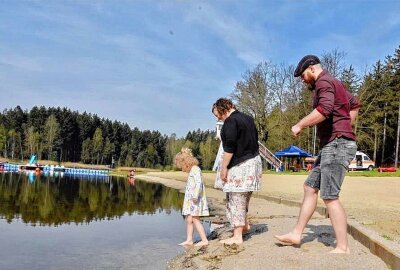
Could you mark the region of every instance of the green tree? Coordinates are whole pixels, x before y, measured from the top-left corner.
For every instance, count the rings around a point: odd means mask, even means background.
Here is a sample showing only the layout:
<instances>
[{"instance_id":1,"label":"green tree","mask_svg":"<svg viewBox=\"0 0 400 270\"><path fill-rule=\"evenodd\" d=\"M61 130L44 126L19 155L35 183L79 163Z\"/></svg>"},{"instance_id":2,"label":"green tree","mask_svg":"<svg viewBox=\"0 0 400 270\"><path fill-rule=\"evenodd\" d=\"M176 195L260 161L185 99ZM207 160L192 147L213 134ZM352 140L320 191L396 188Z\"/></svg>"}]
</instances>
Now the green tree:
<instances>
[{"instance_id":1,"label":"green tree","mask_svg":"<svg viewBox=\"0 0 400 270\"><path fill-rule=\"evenodd\" d=\"M202 165L203 169L209 170L212 169L213 164L215 160L219 145L219 140L217 140L211 136L209 136L205 142L201 142L200 145L200 150Z\"/></svg>"},{"instance_id":2,"label":"green tree","mask_svg":"<svg viewBox=\"0 0 400 270\"><path fill-rule=\"evenodd\" d=\"M267 62L258 64L253 70L247 72L242 76L242 80L237 82L234 91L231 95L236 104L238 109L245 113L249 114L254 117L255 123L261 138L265 137L267 133L267 117L273 106L274 102L274 94L269 83L269 78L274 67L271 63Z\"/></svg>"},{"instance_id":3,"label":"green tree","mask_svg":"<svg viewBox=\"0 0 400 270\"><path fill-rule=\"evenodd\" d=\"M36 153L38 156L39 159L40 157L39 153L40 143L40 136L33 126L30 126L26 131L25 137L26 139L25 143L26 147L26 151L28 155L31 155Z\"/></svg>"},{"instance_id":4,"label":"green tree","mask_svg":"<svg viewBox=\"0 0 400 270\"><path fill-rule=\"evenodd\" d=\"M85 163L89 163L92 159L92 152L93 147L92 142L90 138L88 138L82 143L81 160Z\"/></svg>"},{"instance_id":5,"label":"green tree","mask_svg":"<svg viewBox=\"0 0 400 270\"><path fill-rule=\"evenodd\" d=\"M93 160L97 163L95 164L99 164L101 154L103 150L103 143L102 130L99 128L97 128L94 133L92 141L93 145Z\"/></svg>"},{"instance_id":6,"label":"green tree","mask_svg":"<svg viewBox=\"0 0 400 270\"><path fill-rule=\"evenodd\" d=\"M57 140L59 136L59 124L56 118L53 114L48 117L45 124L44 135L45 150L46 149L47 151L47 155L49 160L51 160L55 158L53 154L54 147Z\"/></svg>"},{"instance_id":7,"label":"green tree","mask_svg":"<svg viewBox=\"0 0 400 270\"><path fill-rule=\"evenodd\" d=\"M10 146L11 158L12 159L14 159L14 156L16 144L16 140L17 134L15 130L16 129L12 129L8 131L8 138L9 142L8 145Z\"/></svg>"},{"instance_id":8,"label":"green tree","mask_svg":"<svg viewBox=\"0 0 400 270\"><path fill-rule=\"evenodd\" d=\"M104 164L103 162L103 158L104 158L106 163L109 164L111 163L111 157L114 151L114 145L107 136L105 140L104 147L102 157L102 162L100 163Z\"/></svg>"},{"instance_id":9,"label":"green tree","mask_svg":"<svg viewBox=\"0 0 400 270\"><path fill-rule=\"evenodd\" d=\"M2 125L0 125L0 152L3 152L3 154L6 158L7 155L6 154L6 142L7 138L6 133L7 133L5 127Z\"/></svg>"}]
</instances>

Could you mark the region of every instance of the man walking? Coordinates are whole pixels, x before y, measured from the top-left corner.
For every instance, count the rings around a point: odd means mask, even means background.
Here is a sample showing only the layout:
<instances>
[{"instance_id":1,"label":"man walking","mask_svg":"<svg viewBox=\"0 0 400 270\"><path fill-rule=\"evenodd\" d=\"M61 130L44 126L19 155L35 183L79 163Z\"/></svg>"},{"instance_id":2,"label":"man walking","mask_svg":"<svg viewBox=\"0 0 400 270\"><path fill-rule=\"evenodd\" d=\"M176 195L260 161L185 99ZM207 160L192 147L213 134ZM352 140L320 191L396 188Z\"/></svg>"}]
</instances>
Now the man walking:
<instances>
[{"instance_id":1,"label":"man walking","mask_svg":"<svg viewBox=\"0 0 400 270\"><path fill-rule=\"evenodd\" d=\"M357 147L355 141L356 137L352 130L352 124L357 116L360 105L356 98L351 95L340 81L321 68L319 57L312 55L307 55L300 60L294 73L295 77L301 76L302 81L314 92L313 111L291 128L292 134L297 137L305 127L317 125L317 132L320 142L320 150L313 169L304 184L304 196L297 223L291 232L283 235L275 235L275 238L284 243L298 245L301 241L301 236L308 222L316 209L319 192L327 208L336 237L337 247L330 253L349 253L347 234L347 219L345 211L339 199L339 194L344 177L350 163L356 153Z\"/></svg>"}]
</instances>

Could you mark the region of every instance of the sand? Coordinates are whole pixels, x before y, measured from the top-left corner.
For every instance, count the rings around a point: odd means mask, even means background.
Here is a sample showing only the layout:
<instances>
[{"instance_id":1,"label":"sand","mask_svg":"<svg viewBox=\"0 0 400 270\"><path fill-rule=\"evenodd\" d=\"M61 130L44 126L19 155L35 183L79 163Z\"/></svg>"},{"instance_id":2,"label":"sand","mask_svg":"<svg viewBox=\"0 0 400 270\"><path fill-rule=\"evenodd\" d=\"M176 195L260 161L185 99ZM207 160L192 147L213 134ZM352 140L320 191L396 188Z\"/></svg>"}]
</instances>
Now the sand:
<instances>
[{"instance_id":1,"label":"sand","mask_svg":"<svg viewBox=\"0 0 400 270\"><path fill-rule=\"evenodd\" d=\"M335 239L329 219L316 213L306 228L301 245L297 247L283 246L276 242L272 235L289 231L296 222L298 213L298 207L292 207L253 197L250 203L249 217L252 225L252 231L246 235L244 245L236 246L225 246L218 243L218 239L226 238L231 236L231 231L227 224L213 233L209 246L202 248L191 247L168 263L167 269L313 269L388 269L387 265L378 257L374 255L365 247L349 235L350 255L334 255L328 253L335 247ZM399 234L395 225L399 216L396 212L399 205L399 179L378 179L375 183L373 178L366 179L362 177L347 177L343 188L342 199L349 214L349 220L353 220L357 217L373 229L384 229L385 233L393 233L394 240L383 239L395 245ZM258 193L299 201L302 197L302 185L306 176L264 175L262 190ZM209 187L213 183L215 174L205 172L204 176L207 186L207 194L212 210L211 221L225 222L224 203L224 193ZM183 191L187 175L180 172L152 172L138 178L146 180L157 182ZM380 186L387 184L384 188Z\"/></svg>"}]
</instances>

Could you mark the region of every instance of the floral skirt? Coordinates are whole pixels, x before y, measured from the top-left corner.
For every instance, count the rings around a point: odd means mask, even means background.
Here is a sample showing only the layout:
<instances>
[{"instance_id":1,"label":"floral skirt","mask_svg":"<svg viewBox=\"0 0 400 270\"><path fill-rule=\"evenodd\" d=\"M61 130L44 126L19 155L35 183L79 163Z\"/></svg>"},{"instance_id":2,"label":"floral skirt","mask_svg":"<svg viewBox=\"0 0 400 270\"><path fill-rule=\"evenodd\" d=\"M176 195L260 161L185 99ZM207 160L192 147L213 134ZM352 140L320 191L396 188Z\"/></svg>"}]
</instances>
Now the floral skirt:
<instances>
[{"instance_id":1,"label":"floral skirt","mask_svg":"<svg viewBox=\"0 0 400 270\"><path fill-rule=\"evenodd\" d=\"M223 182L220 178L220 170L217 171L217 178L215 182L215 188L221 188L225 192L244 192L259 191L261 186L262 172L262 163L259 155L251 159L245 161L233 167L228 170L227 182Z\"/></svg>"}]
</instances>

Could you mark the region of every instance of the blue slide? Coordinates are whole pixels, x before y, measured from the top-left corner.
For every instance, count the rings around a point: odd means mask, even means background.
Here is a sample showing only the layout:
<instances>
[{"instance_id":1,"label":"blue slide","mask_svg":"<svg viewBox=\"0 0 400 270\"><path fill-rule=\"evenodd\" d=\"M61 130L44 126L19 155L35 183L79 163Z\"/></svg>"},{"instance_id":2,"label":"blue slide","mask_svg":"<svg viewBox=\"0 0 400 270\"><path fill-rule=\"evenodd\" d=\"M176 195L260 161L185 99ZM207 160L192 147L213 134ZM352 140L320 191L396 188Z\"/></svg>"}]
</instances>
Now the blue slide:
<instances>
[{"instance_id":1,"label":"blue slide","mask_svg":"<svg viewBox=\"0 0 400 270\"><path fill-rule=\"evenodd\" d=\"M32 155L30 161L29 160L29 165L34 165L32 164L36 163L36 159L37 159L35 155Z\"/></svg>"}]
</instances>

